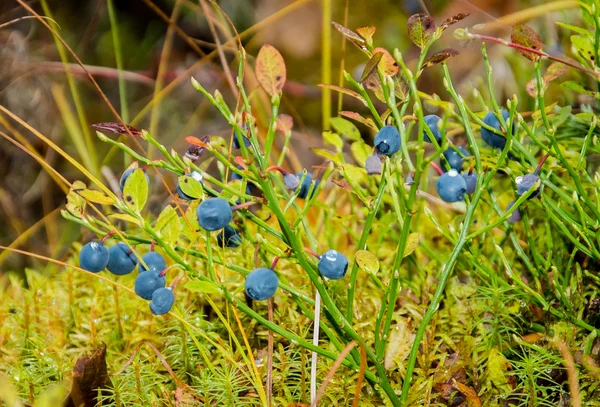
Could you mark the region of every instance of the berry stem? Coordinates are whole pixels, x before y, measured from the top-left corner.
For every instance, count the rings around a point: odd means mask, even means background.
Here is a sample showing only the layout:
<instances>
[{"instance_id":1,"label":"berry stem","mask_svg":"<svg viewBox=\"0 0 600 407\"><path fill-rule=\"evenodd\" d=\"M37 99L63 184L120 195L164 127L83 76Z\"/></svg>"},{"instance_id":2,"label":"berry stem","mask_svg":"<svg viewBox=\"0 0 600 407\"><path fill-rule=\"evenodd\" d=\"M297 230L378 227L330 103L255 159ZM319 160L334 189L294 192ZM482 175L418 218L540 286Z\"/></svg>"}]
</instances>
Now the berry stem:
<instances>
[{"instance_id":1,"label":"berry stem","mask_svg":"<svg viewBox=\"0 0 600 407\"><path fill-rule=\"evenodd\" d=\"M438 174L439 176L443 175L443 171L441 169L436 163L432 162L430 164Z\"/></svg>"},{"instance_id":2,"label":"berry stem","mask_svg":"<svg viewBox=\"0 0 600 407\"><path fill-rule=\"evenodd\" d=\"M118 233L116 230L115 230L108 233L101 239L101 243L104 245L107 240L112 236Z\"/></svg>"},{"instance_id":3,"label":"berry stem","mask_svg":"<svg viewBox=\"0 0 600 407\"><path fill-rule=\"evenodd\" d=\"M155 251L155 240L152 240L151 242L151 246L150 251L153 252Z\"/></svg>"},{"instance_id":4,"label":"berry stem","mask_svg":"<svg viewBox=\"0 0 600 407\"><path fill-rule=\"evenodd\" d=\"M319 259L322 257L319 254L310 249L305 247L304 250L306 252L314 256L315 258Z\"/></svg>"},{"instance_id":5,"label":"berry stem","mask_svg":"<svg viewBox=\"0 0 600 407\"><path fill-rule=\"evenodd\" d=\"M160 277L163 277L167 272L169 270L178 267L180 267L179 264L174 264L172 265L167 267L157 275Z\"/></svg>"},{"instance_id":6,"label":"berry stem","mask_svg":"<svg viewBox=\"0 0 600 407\"><path fill-rule=\"evenodd\" d=\"M183 278L184 274L183 272L182 274L178 275L169 288L173 291L176 287L182 278Z\"/></svg>"},{"instance_id":7,"label":"berry stem","mask_svg":"<svg viewBox=\"0 0 600 407\"><path fill-rule=\"evenodd\" d=\"M472 175L474 168L474 167L472 164L469 169L468 175Z\"/></svg>"},{"instance_id":8,"label":"berry stem","mask_svg":"<svg viewBox=\"0 0 600 407\"><path fill-rule=\"evenodd\" d=\"M276 256L273 260L271 265L270 268L272 270L274 270L280 258L279 256Z\"/></svg>"},{"instance_id":9,"label":"berry stem","mask_svg":"<svg viewBox=\"0 0 600 407\"><path fill-rule=\"evenodd\" d=\"M251 201L247 201L247 202L242 203L234 206L231 208L233 212L234 211L246 208L256 203L256 202Z\"/></svg>"},{"instance_id":10,"label":"berry stem","mask_svg":"<svg viewBox=\"0 0 600 407\"><path fill-rule=\"evenodd\" d=\"M271 171L277 171L281 173L282 175L286 175L290 173L279 166L269 166L265 171L265 173L267 173Z\"/></svg>"},{"instance_id":11,"label":"berry stem","mask_svg":"<svg viewBox=\"0 0 600 407\"><path fill-rule=\"evenodd\" d=\"M539 173L542 167L549 156L549 154L546 154L540 161L533 174L537 176Z\"/></svg>"}]
</instances>

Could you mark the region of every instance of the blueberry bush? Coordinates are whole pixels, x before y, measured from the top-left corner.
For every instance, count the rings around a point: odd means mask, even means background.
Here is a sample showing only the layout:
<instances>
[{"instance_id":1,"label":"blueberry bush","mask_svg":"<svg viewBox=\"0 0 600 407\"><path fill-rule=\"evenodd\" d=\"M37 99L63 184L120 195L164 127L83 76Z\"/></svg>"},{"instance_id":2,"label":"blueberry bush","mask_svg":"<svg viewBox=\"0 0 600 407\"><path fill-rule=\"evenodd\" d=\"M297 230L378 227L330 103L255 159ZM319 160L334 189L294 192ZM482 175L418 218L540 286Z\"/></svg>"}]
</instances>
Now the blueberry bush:
<instances>
[{"instance_id":1,"label":"blueberry bush","mask_svg":"<svg viewBox=\"0 0 600 407\"><path fill-rule=\"evenodd\" d=\"M278 49L265 44L254 58L239 47L234 100L192 78L190 86L227 122L230 138L188 136L189 149L181 152L159 143L151 132L127 126L122 120L94 125L98 139L123 152L131 162L114 189L73 159L88 180L70 181L62 216L91 232L88 240L76 243L69 259L46 259L65 268L50 280L30 272L27 291L14 281L2 295L0 345L7 350L0 367L11 381L15 396L33 400L48 384L60 382L69 371L66 355L72 350L107 343L110 383L92 390L101 405L273 405L434 406L591 406L600 405L600 266L600 189L597 156L600 152L596 113L600 75L596 63L600 47L600 9L590 1L580 3L585 28L562 24L572 35L573 60L546 53L537 34L525 24L514 25L510 41L464 28L454 30L458 40L480 43L485 69L485 85L469 95L459 93L449 65L462 57L453 47L431 52L456 24L469 21L466 13L438 22L422 13L408 19L408 37L420 51L416 62L407 60L400 49L389 50L375 45L375 27L348 28L334 23L339 34L364 54L365 66L359 79L343 71L344 86L321 85L363 105L366 111L340 111L323 134L325 148L313 149L323 163L299 172L287 169L294 121L281 111L287 68ZM528 93L503 100L496 96L487 50L488 43L500 43L527 58ZM561 106L545 94L568 67L579 80L562 83L563 91L588 95L589 104ZM432 96L418 89L425 71L442 76L446 94ZM170 197L158 207L148 205L150 195L166 188ZM44 354L44 342L51 344L60 357ZM249 74L259 83L253 89L246 86ZM258 113L267 115L267 126L259 126ZM24 327L26 334L11 334L14 326ZM269 105L263 112L256 105L261 98ZM17 297L26 311L14 312ZM61 154L67 154L49 140L45 142Z\"/></svg>"}]
</instances>

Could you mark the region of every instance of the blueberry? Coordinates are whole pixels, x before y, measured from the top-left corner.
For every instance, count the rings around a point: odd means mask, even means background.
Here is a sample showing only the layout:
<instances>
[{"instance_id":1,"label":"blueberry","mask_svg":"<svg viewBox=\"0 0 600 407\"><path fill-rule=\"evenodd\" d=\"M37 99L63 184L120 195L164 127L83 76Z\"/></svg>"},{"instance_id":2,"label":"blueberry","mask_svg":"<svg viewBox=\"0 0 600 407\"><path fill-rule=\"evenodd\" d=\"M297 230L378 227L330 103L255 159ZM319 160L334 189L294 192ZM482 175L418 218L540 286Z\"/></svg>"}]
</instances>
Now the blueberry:
<instances>
[{"instance_id":1,"label":"blueberry","mask_svg":"<svg viewBox=\"0 0 600 407\"><path fill-rule=\"evenodd\" d=\"M381 160L378 155L374 154L367 157L365 164L365 169L368 175L381 174L382 172L382 165Z\"/></svg>"},{"instance_id":2,"label":"blueberry","mask_svg":"<svg viewBox=\"0 0 600 407\"><path fill-rule=\"evenodd\" d=\"M142 298L147 300L151 299L153 294L157 289L165 287L166 283L166 279L164 276L160 276L160 272L150 271L139 274L136 278L134 286L135 293Z\"/></svg>"},{"instance_id":3,"label":"blueberry","mask_svg":"<svg viewBox=\"0 0 600 407\"><path fill-rule=\"evenodd\" d=\"M201 227L208 231L213 231L222 229L230 223L232 219L232 210L230 204L225 199L219 198L209 198L201 203L198 207L196 211L199 223Z\"/></svg>"},{"instance_id":4,"label":"blueberry","mask_svg":"<svg viewBox=\"0 0 600 407\"><path fill-rule=\"evenodd\" d=\"M424 121L431 131L438 145L441 145L442 141L442 134L439 126L442 119L438 116L433 114L432 115L428 115L424 117ZM424 132L424 142L432 142L427 132Z\"/></svg>"},{"instance_id":5,"label":"blueberry","mask_svg":"<svg viewBox=\"0 0 600 407\"><path fill-rule=\"evenodd\" d=\"M199 198L194 198L190 196L185 194L181 189L178 182L176 189L177 192L180 198L186 200L192 200L197 199ZM193 171L193 172L189 174L185 174L185 176L190 177L198 181L203 185L202 181L203 177L202 174L196 171Z\"/></svg>"},{"instance_id":6,"label":"blueberry","mask_svg":"<svg viewBox=\"0 0 600 407\"><path fill-rule=\"evenodd\" d=\"M481 126L481 134L484 141L489 145L496 148L504 149L506 142L506 138L491 131ZM501 132L502 132L501 124L495 114L491 111L486 114L483 120L485 124ZM509 118L509 114L506 110L502 108L501 110L502 116L505 121ZM513 135L515 130L515 126L513 126Z\"/></svg>"},{"instance_id":7,"label":"blueberry","mask_svg":"<svg viewBox=\"0 0 600 407\"><path fill-rule=\"evenodd\" d=\"M288 173L283 176L283 178L286 189L293 190L294 190L299 186L300 182L300 180L297 175L289 173Z\"/></svg>"},{"instance_id":8,"label":"blueberry","mask_svg":"<svg viewBox=\"0 0 600 407\"><path fill-rule=\"evenodd\" d=\"M250 140L242 135L236 130L235 129L232 144L234 149L240 149L241 147L239 141L240 138L242 138L244 143L246 147L250 147L252 145L251 144Z\"/></svg>"},{"instance_id":9,"label":"blueberry","mask_svg":"<svg viewBox=\"0 0 600 407\"><path fill-rule=\"evenodd\" d=\"M463 165L463 156L458 152L451 148L449 148L443 152L443 154L451 169L454 169L461 172ZM470 155L469 151L463 146L459 146L458 149L462 154L466 156Z\"/></svg>"},{"instance_id":10,"label":"blueberry","mask_svg":"<svg viewBox=\"0 0 600 407\"><path fill-rule=\"evenodd\" d=\"M471 173L466 173L462 174L462 176L465 181L467 187L466 192L467 194L471 194L475 192L477 183L478 175L474 172L469 172Z\"/></svg>"},{"instance_id":11,"label":"blueberry","mask_svg":"<svg viewBox=\"0 0 600 407\"><path fill-rule=\"evenodd\" d=\"M231 180L242 180L242 176L239 174L233 171L231 173ZM238 169L242 171L244 170L244 168L240 166L237 166Z\"/></svg>"},{"instance_id":12,"label":"blueberry","mask_svg":"<svg viewBox=\"0 0 600 407\"><path fill-rule=\"evenodd\" d=\"M335 250L331 249L326 252L322 255L318 264L318 269L321 274L326 278L334 280L343 278L345 276L348 266L348 260L345 255Z\"/></svg>"},{"instance_id":13,"label":"blueberry","mask_svg":"<svg viewBox=\"0 0 600 407\"><path fill-rule=\"evenodd\" d=\"M272 269L264 268L257 268L247 275L245 282L245 292L251 299L260 301L269 299L274 295L278 287L278 278Z\"/></svg>"},{"instance_id":14,"label":"blueberry","mask_svg":"<svg viewBox=\"0 0 600 407\"><path fill-rule=\"evenodd\" d=\"M152 294L151 299L150 308L153 314L158 315L162 315L168 313L171 309L174 303L175 298L174 294L170 288L157 288Z\"/></svg>"},{"instance_id":15,"label":"blueberry","mask_svg":"<svg viewBox=\"0 0 600 407\"><path fill-rule=\"evenodd\" d=\"M307 173L303 180L298 193L298 198L306 199L308 195L309 190L310 190L313 177L311 173ZM319 180L316 180L311 194L311 198L313 196L319 184ZM296 173L296 177L300 179L304 176L302 172Z\"/></svg>"},{"instance_id":16,"label":"blueberry","mask_svg":"<svg viewBox=\"0 0 600 407\"><path fill-rule=\"evenodd\" d=\"M446 202L453 202L462 201L467 190L467 186L463 177L459 175L456 170L453 169L443 174L438 180L436 184L437 191L441 199Z\"/></svg>"},{"instance_id":17,"label":"blueberry","mask_svg":"<svg viewBox=\"0 0 600 407\"><path fill-rule=\"evenodd\" d=\"M125 275L131 273L135 268L137 264L137 259L135 255L125 243L120 242L109 248L110 258L106 268L112 273L116 275Z\"/></svg>"},{"instance_id":18,"label":"blueberry","mask_svg":"<svg viewBox=\"0 0 600 407\"><path fill-rule=\"evenodd\" d=\"M228 225L218 234L217 239L218 245L221 247L236 248L240 245L242 241L240 236L234 228Z\"/></svg>"},{"instance_id":19,"label":"blueberry","mask_svg":"<svg viewBox=\"0 0 600 407\"><path fill-rule=\"evenodd\" d=\"M507 221L512 224L513 223L515 223L521 220L522 217L521 216L520 210L518 207L514 212L513 211ZM511 209L515 202L516 201L511 201L508 205L507 207L507 211Z\"/></svg>"},{"instance_id":20,"label":"blueberry","mask_svg":"<svg viewBox=\"0 0 600 407\"><path fill-rule=\"evenodd\" d=\"M374 142L377 153L388 156L392 155L400 150L400 135L397 128L393 126L388 125L381 128L377 134L376 134Z\"/></svg>"},{"instance_id":21,"label":"blueberry","mask_svg":"<svg viewBox=\"0 0 600 407\"><path fill-rule=\"evenodd\" d=\"M535 183L539 180L538 176L534 174L527 174L516 178L515 181L517 185L517 194L520 196L527 192L527 191L533 187ZM532 199L537 197L540 195L540 191L541 186L527 198Z\"/></svg>"},{"instance_id":22,"label":"blueberry","mask_svg":"<svg viewBox=\"0 0 600 407\"><path fill-rule=\"evenodd\" d=\"M147 271L162 272L167 266L165 260L162 255L156 252L148 252L142 256L142 263L141 261L138 268L140 273ZM147 268L143 266L146 264Z\"/></svg>"},{"instance_id":23,"label":"blueberry","mask_svg":"<svg viewBox=\"0 0 600 407\"><path fill-rule=\"evenodd\" d=\"M93 241L83 246L79 255L79 259L80 267L85 270L96 273L102 271L108 265L110 256L107 248L101 242Z\"/></svg>"},{"instance_id":24,"label":"blueberry","mask_svg":"<svg viewBox=\"0 0 600 407\"><path fill-rule=\"evenodd\" d=\"M121 177L120 182L120 187L121 191L124 191L124 188L126 180L136 168L131 168L127 170L126 170ZM149 178L147 174L144 172L147 182L149 182Z\"/></svg>"}]
</instances>

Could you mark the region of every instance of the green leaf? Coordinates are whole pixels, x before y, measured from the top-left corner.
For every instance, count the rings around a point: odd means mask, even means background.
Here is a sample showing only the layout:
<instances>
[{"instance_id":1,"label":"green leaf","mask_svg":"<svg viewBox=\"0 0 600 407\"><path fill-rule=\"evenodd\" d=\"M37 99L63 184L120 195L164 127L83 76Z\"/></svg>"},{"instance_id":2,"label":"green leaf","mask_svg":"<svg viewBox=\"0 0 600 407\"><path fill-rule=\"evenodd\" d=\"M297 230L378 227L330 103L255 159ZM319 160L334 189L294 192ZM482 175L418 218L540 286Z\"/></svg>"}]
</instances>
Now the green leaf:
<instances>
[{"instance_id":1,"label":"green leaf","mask_svg":"<svg viewBox=\"0 0 600 407\"><path fill-rule=\"evenodd\" d=\"M356 183L365 182L367 181L367 175L366 170L362 167L355 166L350 164L344 163L341 170L350 178Z\"/></svg>"},{"instance_id":2,"label":"green leaf","mask_svg":"<svg viewBox=\"0 0 600 407\"><path fill-rule=\"evenodd\" d=\"M589 37L578 35L572 35L570 38L573 46L574 46L579 54L584 58L591 61L595 64L595 56L594 47L592 41Z\"/></svg>"},{"instance_id":3,"label":"green leaf","mask_svg":"<svg viewBox=\"0 0 600 407\"><path fill-rule=\"evenodd\" d=\"M355 260L360 268L366 272L370 274L374 274L378 272L380 268L380 264L378 258L372 253L366 250L360 250L355 253Z\"/></svg>"},{"instance_id":4,"label":"green leaf","mask_svg":"<svg viewBox=\"0 0 600 407\"><path fill-rule=\"evenodd\" d=\"M185 284L185 288L191 291L196 292L200 292L206 294L217 294L221 293L221 289L215 284L209 281L190 281Z\"/></svg>"},{"instance_id":5,"label":"green leaf","mask_svg":"<svg viewBox=\"0 0 600 407\"><path fill-rule=\"evenodd\" d=\"M561 82L561 86L567 89L583 94L592 95L592 96L596 93L591 89L578 82L574 81L566 81L562 83Z\"/></svg>"},{"instance_id":6,"label":"green leaf","mask_svg":"<svg viewBox=\"0 0 600 407\"><path fill-rule=\"evenodd\" d=\"M406 257L413 253L417 247L418 247L420 238L419 233L410 233L408 237L403 257Z\"/></svg>"},{"instance_id":7,"label":"green leaf","mask_svg":"<svg viewBox=\"0 0 600 407\"><path fill-rule=\"evenodd\" d=\"M383 52L379 51L380 52L375 52L372 56L367 62L361 76L360 82L362 82L368 77L372 74L374 73L376 74L377 67L382 58L384 54Z\"/></svg>"},{"instance_id":8,"label":"green leaf","mask_svg":"<svg viewBox=\"0 0 600 407\"><path fill-rule=\"evenodd\" d=\"M86 202L84 198L79 195L76 191L86 189L86 184L81 181L74 181L67 196L67 201L66 208L69 213L78 218L82 218L83 214L85 210Z\"/></svg>"},{"instance_id":9,"label":"green leaf","mask_svg":"<svg viewBox=\"0 0 600 407\"><path fill-rule=\"evenodd\" d=\"M200 181L197 180L191 176L180 176L178 179L178 183L179 187L184 194L194 199L201 199L204 195L203 187Z\"/></svg>"},{"instance_id":10,"label":"green leaf","mask_svg":"<svg viewBox=\"0 0 600 407\"><path fill-rule=\"evenodd\" d=\"M155 229L159 236L166 242L172 247L177 241L179 237L180 229L179 217L178 217L175 209L171 206L167 205L160 214L156 222Z\"/></svg>"},{"instance_id":11,"label":"green leaf","mask_svg":"<svg viewBox=\"0 0 600 407\"><path fill-rule=\"evenodd\" d=\"M107 216L110 218L121 220L138 225L140 221L136 218L128 214L122 213L114 213Z\"/></svg>"},{"instance_id":12,"label":"green leaf","mask_svg":"<svg viewBox=\"0 0 600 407\"><path fill-rule=\"evenodd\" d=\"M589 31L581 27L576 26L569 24L560 22L556 22L557 25L563 28L571 30L581 35L591 38L593 34Z\"/></svg>"},{"instance_id":13,"label":"green leaf","mask_svg":"<svg viewBox=\"0 0 600 407\"><path fill-rule=\"evenodd\" d=\"M330 131L324 131L322 134L325 144L331 145L335 147L338 152L342 150L344 144L342 138L336 133L334 133Z\"/></svg>"},{"instance_id":14,"label":"green leaf","mask_svg":"<svg viewBox=\"0 0 600 407\"><path fill-rule=\"evenodd\" d=\"M361 165L363 165L372 152L372 148L362 141L357 141L351 144L351 152L355 161Z\"/></svg>"},{"instance_id":15,"label":"green leaf","mask_svg":"<svg viewBox=\"0 0 600 407\"><path fill-rule=\"evenodd\" d=\"M330 160L336 164L341 164L341 161L339 156L335 153L324 149L318 148L312 148L312 150L315 154L319 156L327 159Z\"/></svg>"},{"instance_id":16,"label":"green leaf","mask_svg":"<svg viewBox=\"0 0 600 407\"><path fill-rule=\"evenodd\" d=\"M332 126L338 133L352 141L356 141L361 139L360 131L357 128L353 123L343 118L339 117L335 117L330 120Z\"/></svg>"},{"instance_id":17,"label":"green leaf","mask_svg":"<svg viewBox=\"0 0 600 407\"><path fill-rule=\"evenodd\" d=\"M197 219L196 210L200 202L199 200L195 200L190 202L184 216L179 218L180 222L180 232L191 241L193 241L197 238L198 230L200 230L200 226Z\"/></svg>"},{"instance_id":18,"label":"green leaf","mask_svg":"<svg viewBox=\"0 0 600 407\"><path fill-rule=\"evenodd\" d=\"M78 194L86 200L90 202L105 205L115 205L115 200L102 191L88 189L78 190Z\"/></svg>"},{"instance_id":19,"label":"green leaf","mask_svg":"<svg viewBox=\"0 0 600 407\"><path fill-rule=\"evenodd\" d=\"M422 49L430 40L434 34L436 29L435 23L432 17L425 14L420 13L410 16L407 23L409 37L415 45Z\"/></svg>"},{"instance_id":20,"label":"green leaf","mask_svg":"<svg viewBox=\"0 0 600 407\"><path fill-rule=\"evenodd\" d=\"M257 56L255 69L257 78L258 81L268 94L272 96L279 94L282 90L286 80L286 66L283 58L277 49L271 45L265 44L261 48Z\"/></svg>"},{"instance_id":21,"label":"green leaf","mask_svg":"<svg viewBox=\"0 0 600 407\"><path fill-rule=\"evenodd\" d=\"M148 196L148 182L144 170L136 169L127 177L124 188L123 194L123 198L127 206L136 212L140 212L146 204Z\"/></svg>"}]
</instances>

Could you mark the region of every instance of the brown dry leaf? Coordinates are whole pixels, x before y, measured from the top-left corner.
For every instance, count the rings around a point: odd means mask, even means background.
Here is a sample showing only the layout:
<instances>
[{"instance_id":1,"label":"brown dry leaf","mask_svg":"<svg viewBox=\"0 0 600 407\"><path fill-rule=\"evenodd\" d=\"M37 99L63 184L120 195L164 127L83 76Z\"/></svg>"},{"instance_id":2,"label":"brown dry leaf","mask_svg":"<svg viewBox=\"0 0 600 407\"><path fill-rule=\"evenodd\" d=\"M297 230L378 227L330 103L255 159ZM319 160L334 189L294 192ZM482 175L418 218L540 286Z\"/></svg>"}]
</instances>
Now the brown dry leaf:
<instances>
[{"instance_id":1,"label":"brown dry leaf","mask_svg":"<svg viewBox=\"0 0 600 407\"><path fill-rule=\"evenodd\" d=\"M481 407L482 405L481 401L475 391L469 387L453 379L451 383L445 383L437 386L440 391L442 399L449 405L457 407Z\"/></svg>"},{"instance_id":2,"label":"brown dry leaf","mask_svg":"<svg viewBox=\"0 0 600 407\"><path fill-rule=\"evenodd\" d=\"M373 51L374 54L380 52L383 54L378 64L385 76L393 76L397 74L399 70L399 67L397 62L393 57L386 49L382 48L375 48Z\"/></svg>"},{"instance_id":3,"label":"brown dry leaf","mask_svg":"<svg viewBox=\"0 0 600 407\"><path fill-rule=\"evenodd\" d=\"M422 49L432 37L436 29L435 23L432 17L422 13L421 13L410 16L407 22L408 32L411 41L417 46Z\"/></svg>"},{"instance_id":4,"label":"brown dry leaf","mask_svg":"<svg viewBox=\"0 0 600 407\"><path fill-rule=\"evenodd\" d=\"M361 95L353 90L334 85L323 84L319 84L316 86L329 89L336 91L354 98L360 100L367 107L367 103Z\"/></svg>"},{"instance_id":5,"label":"brown dry leaf","mask_svg":"<svg viewBox=\"0 0 600 407\"><path fill-rule=\"evenodd\" d=\"M450 26L457 23L470 15L470 13L459 13L455 15L446 19L440 26L442 30L446 29Z\"/></svg>"},{"instance_id":6,"label":"brown dry leaf","mask_svg":"<svg viewBox=\"0 0 600 407\"><path fill-rule=\"evenodd\" d=\"M289 115L285 114L281 114L276 118L276 123L277 129L283 133L285 133L292 130L294 124L293 122L293 118Z\"/></svg>"},{"instance_id":7,"label":"brown dry leaf","mask_svg":"<svg viewBox=\"0 0 600 407\"><path fill-rule=\"evenodd\" d=\"M374 34L376 30L376 27L372 26L367 26L363 27L356 28L356 32L368 43L370 43Z\"/></svg>"},{"instance_id":8,"label":"brown dry leaf","mask_svg":"<svg viewBox=\"0 0 600 407\"><path fill-rule=\"evenodd\" d=\"M335 180L332 181L335 185L345 190L352 192L354 192L354 191L350 184L345 180L343 179L339 181Z\"/></svg>"},{"instance_id":9,"label":"brown dry leaf","mask_svg":"<svg viewBox=\"0 0 600 407\"><path fill-rule=\"evenodd\" d=\"M373 74L377 75L377 67L379 63L383 57L383 52L374 52L370 59L368 60L362 73L360 81L363 82L365 79Z\"/></svg>"},{"instance_id":10,"label":"brown dry leaf","mask_svg":"<svg viewBox=\"0 0 600 407\"><path fill-rule=\"evenodd\" d=\"M340 111L339 114L340 115L347 118L357 121L365 125L374 129L374 130L378 130L378 129L374 121L370 118L366 118L360 115L359 113L350 111Z\"/></svg>"},{"instance_id":11,"label":"brown dry leaf","mask_svg":"<svg viewBox=\"0 0 600 407\"><path fill-rule=\"evenodd\" d=\"M398 368L403 372L404 370L403 362L408 356L415 337L414 327L411 319L401 317L395 325L390 334L384 357L384 366L386 370L390 370Z\"/></svg>"},{"instance_id":12,"label":"brown dry leaf","mask_svg":"<svg viewBox=\"0 0 600 407\"><path fill-rule=\"evenodd\" d=\"M463 404L467 407L481 407L482 405L481 401L478 396L476 392L471 388L453 379L453 384L461 393L465 395L466 399L466 404Z\"/></svg>"},{"instance_id":13,"label":"brown dry leaf","mask_svg":"<svg viewBox=\"0 0 600 407\"><path fill-rule=\"evenodd\" d=\"M447 48L442 50L435 53L428 58L424 64L424 67L430 67L430 66L445 62L449 59L459 54L459 52L452 48Z\"/></svg>"},{"instance_id":14,"label":"brown dry leaf","mask_svg":"<svg viewBox=\"0 0 600 407\"><path fill-rule=\"evenodd\" d=\"M283 58L277 49L271 45L265 44L261 48L257 56L255 69L256 71L257 80L269 95L273 96L280 93L286 81L286 66Z\"/></svg>"},{"instance_id":15,"label":"brown dry leaf","mask_svg":"<svg viewBox=\"0 0 600 407\"><path fill-rule=\"evenodd\" d=\"M71 392L65 403L65 407L96 407L98 404L96 398L98 394L98 389L105 389L110 387L110 381L108 375L106 361L106 346L105 344L94 350L91 356L85 356L78 359L75 365L73 373L73 380Z\"/></svg>"},{"instance_id":16,"label":"brown dry leaf","mask_svg":"<svg viewBox=\"0 0 600 407\"><path fill-rule=\"evenodd\" d=\"M518 24L513 26L511 33L511 40L513 43L539 51L542 51L543 45L540 38L535 31L528 26L523 24ZM533 53L523 50L519 50L520 53L530 60L535 61L539 56Z\"/></svg>"},{"instance_id":17,"label":"brown dry leaf","mask_svg":"<svg viewBox=\"0 0 600 407\"><path fill-rule=\"evenodd\" d=\"M338 23L331 21L334 26L341 34L355 45L361 49L365 49L365 42L363 38L353 31L342 25Z\"/></svg>"}]
</instances>

